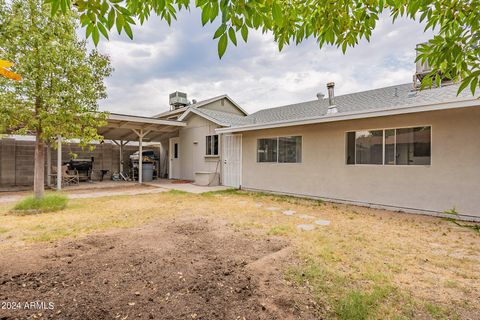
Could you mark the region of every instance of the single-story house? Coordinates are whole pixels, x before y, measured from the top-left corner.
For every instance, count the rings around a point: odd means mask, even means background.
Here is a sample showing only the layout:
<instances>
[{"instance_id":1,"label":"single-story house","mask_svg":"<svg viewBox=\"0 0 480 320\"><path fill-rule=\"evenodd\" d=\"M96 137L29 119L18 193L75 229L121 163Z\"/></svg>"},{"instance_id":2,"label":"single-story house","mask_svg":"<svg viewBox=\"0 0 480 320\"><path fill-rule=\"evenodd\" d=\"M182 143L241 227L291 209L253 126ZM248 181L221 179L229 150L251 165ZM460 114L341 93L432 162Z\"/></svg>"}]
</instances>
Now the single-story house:
<instances>
[{"instance_id":1,"label":"single-story house","mask_svg":"<svg viewBox=\"0 0 480 320\"><path fill-rule=\"evenodd\" d=\"M480 101L467 90L457 95L458 85L448 84L436 88L420 90L412 84L404 84L338 96L334 96L334 83L327 85L328 94L306 102L261 110L249 115L227 95L175 108L155 117L185 122L186 126L179 129L177 134L162 142L169 157L169 178L207 181L202 176L209 174L209 184L219 183L236 188L323 199L411 212L438 214L453 212L465 218L480 219L480 141L477 136L480 132Z\"/></svg>"},{"instance_id":2,"label":"single-story house","mask_svg":"<svg viewBox=\"0 0 480 320\"><path fill-rule=\"evenodd\" d=\"M480 101L467 90L457 95L458 85L449 83L430 89L419 90L415 80L413 84L404 84L348 94L335 96L333 82L327 85L327 95L318 94L316 98L306 102L266 109L250 114L226 94L203 101L188 101L185 93L176 92L170 95L170 110L151 117L112 115L108 126L99 131L106 139L117 140L120 146L126 141L156 142L159 146L161 175L172 179L193 180L202 185L220 184L243 189L323 199L333 201L437 215L447 212L456 213L462 218L480 220Z\"/></svg>"}]
</instances>

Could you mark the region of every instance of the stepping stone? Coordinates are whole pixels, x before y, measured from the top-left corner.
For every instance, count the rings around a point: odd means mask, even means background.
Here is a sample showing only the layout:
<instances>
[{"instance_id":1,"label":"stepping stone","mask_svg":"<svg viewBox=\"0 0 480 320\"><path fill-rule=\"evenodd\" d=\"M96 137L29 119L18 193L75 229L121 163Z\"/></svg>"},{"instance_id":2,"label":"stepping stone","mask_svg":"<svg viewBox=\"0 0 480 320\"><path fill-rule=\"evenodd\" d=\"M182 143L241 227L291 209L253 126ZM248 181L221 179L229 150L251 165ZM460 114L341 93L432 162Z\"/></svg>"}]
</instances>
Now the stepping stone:
<instances>
[{"instance_id":1,"label":"stepping stone","mask_svg":"<svg viewBox=\"0 0 480 320\"><path fill-rule=\"evenodd\" d=\"M298 226L297 224L297 229L304 231L311 231L315 229L315 225L309 224L299 224Z\"/></svg>"},{"instance_id":2,"label":"stepping stone","mask_svg":"<svg viewBox=\"0 0 480 320\"><path fill-rule=\"evenodd\" d=\"M282 212L284 215L291 216L297 212L293 210L287 210Z\"/></svg>"},{"instance_id":3,"label":"stepping stone","mask_svg":"<svg viewBox=\"0 0 480 320\"><path fill-rule=\"evenodd\" d=\"M264 206L260 203L257 203L256 202L255 207L261 207Z\"/></svg>"},{"instance_id":4,"label":"stepping stone","mask_svg":"<svg viewBox=\"0 0 480 320\"><path fill-rule=\"evenodd\" d=\"M267 210L272 211L276 211L280 209L276 207L275 207L268 207Z\"/></svg>"},{"instance_id":5,"label":"stepping stone","mask_svg":"<svg viewBox=\"0 0 480 320\"><path fill-rule=\"evenodd\" d=\"M331 222L328 220L316 220L315 222L317 225L326 226L330 225Z\"/></svg>"},{"instance_id":6,"label":"stepping stone","mask_svg":"<svg viewBox=\"0 0 480 320\"><path fill-rule=\"evenodd\" d=\"M303 219L314 219L315 217L308 215L302 214L297 217L299 217Z\"/></svg>"},{"instance_id":7,"label":"stepping stone","mask_svg":"<svg viewBox=\"0 0 480 320\"><path fill-rule=\"evenodd\" d=\"M239 205L243 205L247 204L247 201L239 201L238 203Z\"/></svg>"}]
</instances>

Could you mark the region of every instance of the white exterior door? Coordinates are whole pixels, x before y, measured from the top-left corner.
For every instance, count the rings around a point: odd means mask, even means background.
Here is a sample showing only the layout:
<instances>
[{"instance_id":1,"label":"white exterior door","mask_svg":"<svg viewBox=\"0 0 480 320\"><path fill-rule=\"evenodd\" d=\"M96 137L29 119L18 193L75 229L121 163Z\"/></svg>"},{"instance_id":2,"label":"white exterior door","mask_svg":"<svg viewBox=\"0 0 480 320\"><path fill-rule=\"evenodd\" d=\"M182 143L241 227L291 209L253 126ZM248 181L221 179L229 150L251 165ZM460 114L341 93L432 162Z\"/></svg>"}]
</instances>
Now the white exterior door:
<instances>
[{"instance_id":1,"label":"white exterior door","mask_svg":"<svg viewBox=\"0 0 480 320\"><path fill-rule=\"evenodd\" d=\"M172 179L181 179L180 153L180 147L179 143L180 141L179 137L175 137L177 138L172 138L170 139L169 148L169 178Z\"/></svg>"},{"instance_id":2,"label":"white exterior door","mask_svg":"<svg viewBox=\"0 0 480 320\"><path fill-rule=\"evenodd\" d=\"M242 134L236 134L234 135L224 135L223 138L223 185L232 187L236 188L240 188L242 183L241 179L242 173Z\"/></svg>"}]
</instances>

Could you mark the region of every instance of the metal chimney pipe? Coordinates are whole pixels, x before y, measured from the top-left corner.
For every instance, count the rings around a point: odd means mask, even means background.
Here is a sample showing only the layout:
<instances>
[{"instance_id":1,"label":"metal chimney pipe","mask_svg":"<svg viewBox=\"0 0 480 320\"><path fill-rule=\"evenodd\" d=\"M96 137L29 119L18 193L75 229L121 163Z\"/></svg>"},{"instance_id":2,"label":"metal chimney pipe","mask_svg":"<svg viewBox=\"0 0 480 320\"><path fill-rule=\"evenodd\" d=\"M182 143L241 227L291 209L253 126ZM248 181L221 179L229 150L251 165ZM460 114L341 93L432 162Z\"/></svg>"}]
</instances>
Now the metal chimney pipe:
<instances>
[{"instance_id":1,"label":"metal chimney pipe","mask_svg":"<svg viewBox=\"0 0 480 320\"><path fill-rule=\"evenodd\" d=\"M329 105L331 106L335 105L334 93L334 89L335 83L333 82L329 82L328 84L327 82L328 97L329 101Z\"/></svg>"}]
</instances>

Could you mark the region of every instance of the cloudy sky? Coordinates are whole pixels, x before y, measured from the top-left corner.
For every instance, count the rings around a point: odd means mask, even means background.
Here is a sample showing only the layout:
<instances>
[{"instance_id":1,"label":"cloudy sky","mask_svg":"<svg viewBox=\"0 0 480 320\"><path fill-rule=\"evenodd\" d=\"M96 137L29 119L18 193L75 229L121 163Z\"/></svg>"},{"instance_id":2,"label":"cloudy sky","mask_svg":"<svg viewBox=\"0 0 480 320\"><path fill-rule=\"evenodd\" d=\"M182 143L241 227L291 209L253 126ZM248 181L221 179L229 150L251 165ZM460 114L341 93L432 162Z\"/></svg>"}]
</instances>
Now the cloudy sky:
<instances>
[{"instance_id":1,"label":"cloudy sky","mask_svg":"<svg viewBox=\"0 0 480 320\"><path fill-rule=\"evenodd\" d=\"M190 12L183 11L170 28L158 18L153 17L141 27L134 28L134 41L124 35L111 37L110 41L103 40L99 46L100 51L110 56L115 71L107 81L108 98L101 102L101 109L114 112L150 116L168 109L168 94L177 90L188 93L188 98L200 100L226 93L250 113L260 109L315 99L317 92L326 92L325 83L335 81L337 95L402 83L411 82L414 69L415 44L427 40L431 34L423 34L423 26L416 22L402 19L393 24L386 14L377 26L370 43L363 42L343 55L340 50L329 46L320 50L314 40L307 41L298 46L292 45L279 52L270 34L250 33L248 44L239 41L238 48L230 44L222 61L217 57L217 41L212 39L217 25L201 26L199 10L192 8Z\"/></svg>"}]
</instances>

